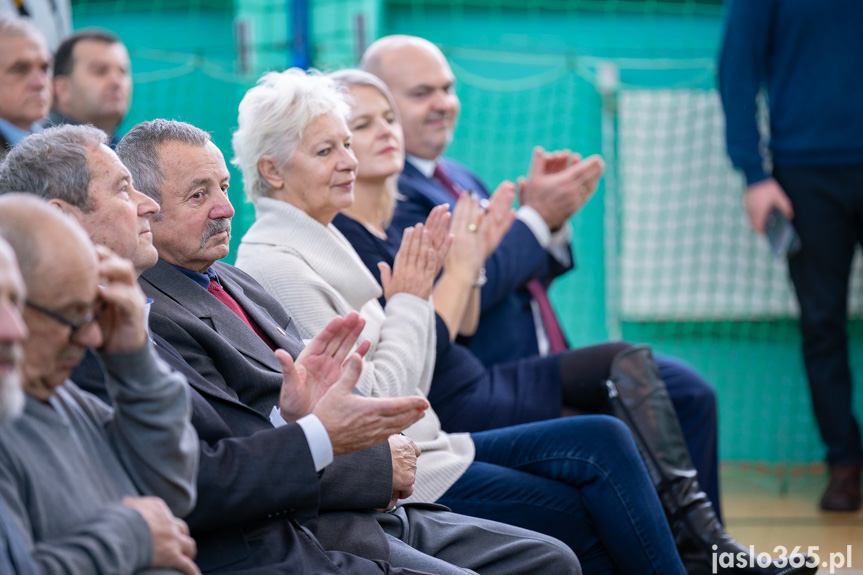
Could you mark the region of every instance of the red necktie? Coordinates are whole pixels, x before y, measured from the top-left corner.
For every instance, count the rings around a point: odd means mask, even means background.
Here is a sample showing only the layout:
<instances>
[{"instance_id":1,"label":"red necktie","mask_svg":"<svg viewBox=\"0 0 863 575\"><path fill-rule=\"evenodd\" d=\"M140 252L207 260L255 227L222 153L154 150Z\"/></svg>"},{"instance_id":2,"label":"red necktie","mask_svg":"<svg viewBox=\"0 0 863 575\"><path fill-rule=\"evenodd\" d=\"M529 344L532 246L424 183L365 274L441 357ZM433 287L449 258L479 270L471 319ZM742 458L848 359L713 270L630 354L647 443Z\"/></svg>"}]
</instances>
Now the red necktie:
<instances>
[{"instance_id":1,"label":"red necktie","mask_svg":"<svg viewBox=\"0 0 863 575\"><path fill-rule=\"evenodd\" d=\"M223 303L245 322L274 352L277 348L270 339L250 317L246 313L233 297L224 290L218 281L211 279L207 291Z\"/></svg>"},{"instance_id":2,"label":"red necktie","mask_svg":"<svg viewBox=\"0 0 863 575\"><path fill-rule=\"evenodd\" d=\"M461 194L461 190L445 172L438 163L435 167L433 174L433 178L437 180L448 193L456 200L458 200Z\"/></svg>"},{"instance_id":3,"label":"red necktie","mask_svg":"<svg viewBox=\"0 0 863 575\"><path fill-rule=\"evenodd\" d=\"M555 353L569 349L566 339L551 303L544 285L537 279L532 279L526 284L527 289L538 305L541 319L549 342L550 352Z\"/></svg>"}]
</instances>

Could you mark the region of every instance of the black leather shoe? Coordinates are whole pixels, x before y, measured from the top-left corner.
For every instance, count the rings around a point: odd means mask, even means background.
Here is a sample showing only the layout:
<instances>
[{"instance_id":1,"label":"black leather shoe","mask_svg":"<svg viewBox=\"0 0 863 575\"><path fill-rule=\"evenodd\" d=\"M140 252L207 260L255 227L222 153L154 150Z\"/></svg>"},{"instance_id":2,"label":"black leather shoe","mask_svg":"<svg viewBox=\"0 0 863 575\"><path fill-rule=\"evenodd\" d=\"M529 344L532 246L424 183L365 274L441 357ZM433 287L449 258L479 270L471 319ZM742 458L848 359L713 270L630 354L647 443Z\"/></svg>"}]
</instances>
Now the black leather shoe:
<instances>
[{"instance_id":1,"label":"black leather shoe","mask_svg":"<svg viewBox=\"0 0 863 575\"><path fill-rule=\"evenodd\" d=\"M861 506L861 463L854 464L834 465L830 466L830 479L827 487L820 501L821 509L827 511L840 511L851 512L859 510Z\"/></svg>"}]
</instances>

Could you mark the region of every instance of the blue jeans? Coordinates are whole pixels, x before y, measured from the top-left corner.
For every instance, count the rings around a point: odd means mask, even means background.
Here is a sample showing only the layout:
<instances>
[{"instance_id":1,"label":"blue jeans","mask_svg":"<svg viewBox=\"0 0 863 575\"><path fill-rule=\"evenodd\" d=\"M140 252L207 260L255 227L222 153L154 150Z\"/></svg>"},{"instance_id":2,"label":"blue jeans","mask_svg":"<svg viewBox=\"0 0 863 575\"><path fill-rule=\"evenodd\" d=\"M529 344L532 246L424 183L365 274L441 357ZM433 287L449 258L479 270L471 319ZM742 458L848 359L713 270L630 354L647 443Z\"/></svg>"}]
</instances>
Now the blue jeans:
<instances>
[{"instance_id":1,"label":"blue jeans","mask_svg":"<svg viewBox=\"0 0 863 575\"><path fill-rule=\"evenodd\" d=\"M579 558L585 575L604 574L685 574L659 499L638 454L630 430L618 420L604 415L589 415L526 424L471 434L476 446L475 462L438 501L459 513L500 521L552 535L569 545Z\"/></svg>"}]
</instances>

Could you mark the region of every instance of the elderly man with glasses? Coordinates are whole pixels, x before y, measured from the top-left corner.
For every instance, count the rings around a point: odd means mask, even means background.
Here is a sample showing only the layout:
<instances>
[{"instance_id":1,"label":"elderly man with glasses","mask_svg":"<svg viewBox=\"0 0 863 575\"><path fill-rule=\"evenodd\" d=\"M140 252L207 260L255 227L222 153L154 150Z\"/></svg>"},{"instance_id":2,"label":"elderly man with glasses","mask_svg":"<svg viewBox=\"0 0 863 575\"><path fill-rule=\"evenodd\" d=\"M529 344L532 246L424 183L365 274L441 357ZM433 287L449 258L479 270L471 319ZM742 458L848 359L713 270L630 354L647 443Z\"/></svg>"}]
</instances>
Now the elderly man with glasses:
<instances>
[{"instance_id":1,"label":"elderly man with glasses","mask_svg":"<svg viewBox=\"0 0 863 575\"><path fill-rule=\"evenodd\" d=\"M181 518L194 507L198 451L197 436L190 422L190 409L184 378L159 361L144 328L144 296L136 284L134 268L102 246L95 248L82 228L72 219L43 200L22 193L0 196L0 232L10 243L20 263L27 294L22 315L29 333L23 343L22 386L27 397L22 416L0 430L0 494L40 573L92 574L97 573L199 573L193 561L196 546ZM97 349L105 367L107 389L113 400L113 409L67 379L89 347Z\"/></svg>"}]
</instances>

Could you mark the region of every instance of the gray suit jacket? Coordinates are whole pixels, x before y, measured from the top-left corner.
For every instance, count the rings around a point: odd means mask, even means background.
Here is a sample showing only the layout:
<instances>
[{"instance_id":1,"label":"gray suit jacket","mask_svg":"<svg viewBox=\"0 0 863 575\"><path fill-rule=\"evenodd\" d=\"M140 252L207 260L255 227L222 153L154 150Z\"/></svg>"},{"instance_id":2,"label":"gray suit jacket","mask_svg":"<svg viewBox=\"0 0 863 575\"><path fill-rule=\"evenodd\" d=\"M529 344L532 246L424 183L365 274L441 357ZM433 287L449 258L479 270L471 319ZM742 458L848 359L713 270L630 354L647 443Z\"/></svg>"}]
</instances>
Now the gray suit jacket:
<instances>
[{"instance_id":1,"label":"gray suit jacket","mask_svg":"<svg viewBox=\"0 0 863 575\"><path fill-rule=\"evenodd\" d=\"M153 299L150 315L150 329L172 345L192 368L227 394L266 416L277 403L282 380L280 366L272 351L237 315L191 279L161 259L156 266L144 272L139 281L147 295ZM366 451L339 457L323 472L318 491L318 501L310 505L325 513L314 520L314 532L325 548L353 552L365 557L385 559L389 548L382 530L372 514L363 511L387 506L392 491L392 472L388 446L383 444ZM226 264L216 263L214 267L223 286L274 343L296 357L303 348L302 341L283 308L246 274ZM305 485L316 476L308 456L307 463L284 470L284 481ZM304 519L308 514L300 514L295 518ZM299 434L298 440L305 442L305 437Z\"/></svg>"}]
</instances>

